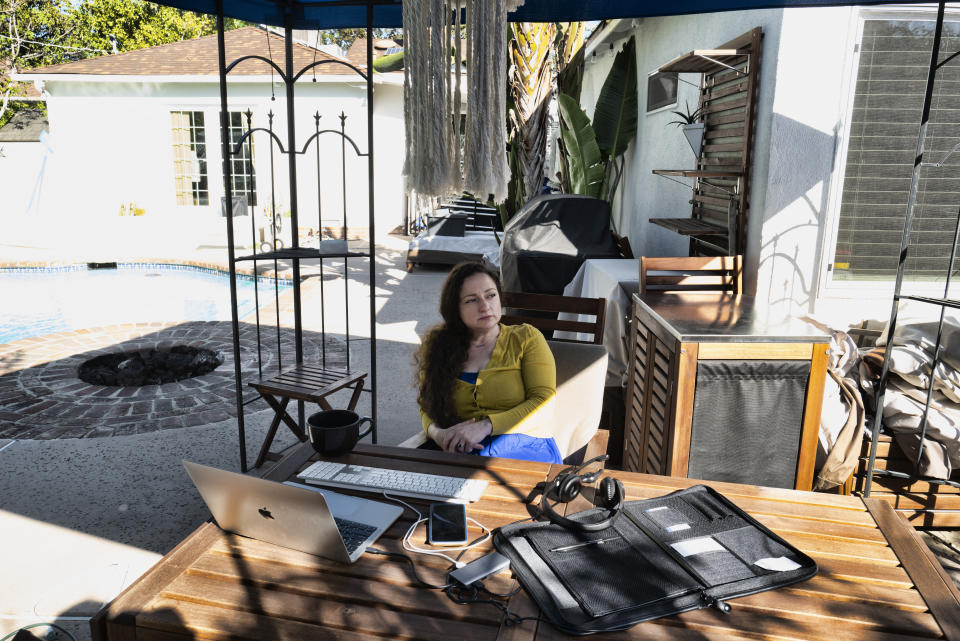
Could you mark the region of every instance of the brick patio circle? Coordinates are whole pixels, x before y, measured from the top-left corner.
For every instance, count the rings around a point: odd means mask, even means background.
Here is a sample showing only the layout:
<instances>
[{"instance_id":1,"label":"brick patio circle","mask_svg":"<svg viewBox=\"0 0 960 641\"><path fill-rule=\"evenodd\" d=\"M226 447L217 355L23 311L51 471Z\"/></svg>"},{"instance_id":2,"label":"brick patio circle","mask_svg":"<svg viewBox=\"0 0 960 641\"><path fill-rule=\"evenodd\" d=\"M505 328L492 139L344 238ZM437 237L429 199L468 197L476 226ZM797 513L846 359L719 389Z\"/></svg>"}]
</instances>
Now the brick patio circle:
<instances>
[{"instance_id":1,"label":"brick patio circle","mask_svg":"<svg viewBox=\"0 0 960 641\"><path fill-rule=\"evenodd\" d=\"M236 416L236 397L231 323L222 321L193 321L174 323L140 323L71 331L24 339L0 346L0 438L31 439L82 438L128 435L215 423ZM171 383L138 387L106 387L89 385L77 378L77 367L86 360L110 352L150 349L165 350L175 345L190 345L222 353L225 362L215 370L202 376ZM256 325L241 324L240 361L245 401L256 398L256 392L245 384L259 377ZM276 373L279 364L276 355L277 331L275 327L260 327L263 374L268 376ZM346 363L343 341L327 336L327 366L343 368ZM319 363L321 359L320 335L304 331L303 349L305 361ZM295 349L293 329L280 329L280 343L283 368L293 364Z\"/></svg>"}]
</instances>

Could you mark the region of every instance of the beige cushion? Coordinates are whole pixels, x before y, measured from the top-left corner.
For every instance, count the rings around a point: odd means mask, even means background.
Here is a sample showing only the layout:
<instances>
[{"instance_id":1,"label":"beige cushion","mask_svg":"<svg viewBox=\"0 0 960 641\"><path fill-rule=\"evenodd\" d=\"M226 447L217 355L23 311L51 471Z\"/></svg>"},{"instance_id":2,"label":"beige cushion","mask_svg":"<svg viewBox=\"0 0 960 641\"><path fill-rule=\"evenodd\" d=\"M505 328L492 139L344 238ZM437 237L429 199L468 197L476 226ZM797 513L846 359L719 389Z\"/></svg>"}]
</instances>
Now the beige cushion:
<instances>
[{"instance_id":1,"label":"beige cushion","mask_svg":"<svg viewBox=\"0 0 960 641\"><path fill-rule=\"evenodd\" d=\"M557 395L554 410L555 427L552 434L564 458L586 445L598 430L601 413L608 358L606 347L602 345L548 341L556 363L557 373ZM426 435L420 430L402 443L400 447L417 447L426 441Z\"/></svg>"},{"instance_id":2,"label":"beige cushion","mask_svg":"<svg viewBox=\"0 0 960 641\"><path fill-rule=\"evenodd\" d=\"M598 429L601 414L608 356L606 347L602 345L548 341L556 362L557 372L557 400L554 411L555 428L553 434L563 458L587 444Z\"/></svg>"}]
</instances>

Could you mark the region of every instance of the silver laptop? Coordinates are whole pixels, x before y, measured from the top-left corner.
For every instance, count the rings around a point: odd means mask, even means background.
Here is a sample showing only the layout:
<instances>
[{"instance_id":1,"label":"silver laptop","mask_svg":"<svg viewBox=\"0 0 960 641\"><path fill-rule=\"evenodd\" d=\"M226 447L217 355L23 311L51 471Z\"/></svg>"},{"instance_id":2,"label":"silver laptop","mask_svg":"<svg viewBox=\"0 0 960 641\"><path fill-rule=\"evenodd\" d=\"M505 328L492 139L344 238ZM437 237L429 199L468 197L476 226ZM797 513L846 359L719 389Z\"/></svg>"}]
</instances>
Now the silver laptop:
<instances>
[{"instance_id":1,"label":"silver laptop","mask_svg":"<svg viewBox=\"0 0 960 641\"><path fill-rule=\"evenodd\" d=\"M345 563L353 563L404 512L402 507L291 483L280 483L184 461L184 466L221 529Z\"/></svg>"}]
</instances>

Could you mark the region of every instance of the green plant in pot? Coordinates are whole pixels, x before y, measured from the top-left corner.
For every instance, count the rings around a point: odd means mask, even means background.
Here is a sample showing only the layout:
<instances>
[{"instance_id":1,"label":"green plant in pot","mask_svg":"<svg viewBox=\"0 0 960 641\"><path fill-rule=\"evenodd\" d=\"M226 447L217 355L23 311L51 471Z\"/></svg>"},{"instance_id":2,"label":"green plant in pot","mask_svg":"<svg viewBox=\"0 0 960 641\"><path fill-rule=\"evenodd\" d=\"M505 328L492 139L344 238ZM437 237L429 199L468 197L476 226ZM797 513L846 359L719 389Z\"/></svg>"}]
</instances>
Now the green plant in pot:
<instances>
[{"instance_id":1,"label":"green plant in pot","mask_svg":"<svg viewBox=\"0 0 960 641\"><path fill-rule=\"evenodd\" d=\"M638 106L635 39L631 37L616 57L599 94L592 123L581 108L577 99L564 94L558 96L561 131L560 146L563 162L562 187L564 192L592 196L611 202L618 186L623 170L623 154L636 135Z\"/></svg>"},{"instance_id":2,"label":"green plant in pot","mask_svg":"<svg viewBox=\"0 0 960 641\"><path fill-rule=\"evenodd\" d=\"M686 103L686 111L672 111L672 113L678 116L678 119L670 122L669 125L675 125L681 128L685 137L695 156L699 158L702 147L702 143L704 130L704 124L701 120L703 113L703 108L698 108L692 111L690 109L689 103Z\"/></svg>"}]
</instances>

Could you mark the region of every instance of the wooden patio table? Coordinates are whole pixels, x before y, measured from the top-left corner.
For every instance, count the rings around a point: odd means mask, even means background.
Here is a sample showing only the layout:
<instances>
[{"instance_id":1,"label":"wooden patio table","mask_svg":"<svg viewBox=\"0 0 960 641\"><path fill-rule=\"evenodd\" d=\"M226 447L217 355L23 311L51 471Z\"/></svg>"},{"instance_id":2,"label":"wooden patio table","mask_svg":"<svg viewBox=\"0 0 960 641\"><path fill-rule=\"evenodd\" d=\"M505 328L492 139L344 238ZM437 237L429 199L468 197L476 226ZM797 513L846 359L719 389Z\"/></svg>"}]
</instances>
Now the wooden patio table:
<instances>
[{"instance_id":1,"label":"wooden patio table","mask_svg":"<svg viewBox=\"0 0 960 641\"><path fill-rule=\"evenodd\" d=\"M351 566L226 533L210 522L201 526L94 617L91 623L94 639L171 641L185 639L249 639L254 640L335 639L341 641L371 641L378 639L477 641L489 639L544 641L569 638L544 621L532 620L508 627L499 611L488 605L457 605L438 591L419 587L411 578L409 565L386 557L367 554ZM709 608L639 624L626 632L602 634L596 638L673 640L806 639L824 640L960 639L960 594L922 540L885 502L809 492L714 482L709 483L750 514L818 561L820 571L814 579L776 590L731 600L732 612L726 615ZM468 507L468 515L492 528L528 517L523 498L536 483L556 473L561 466L363 444L341 460L375 466L489 479L490 485L482 499ZM614 472L625 483L628 500L654 497L695 484L697 480ZM264 477L286 480L316 456L303 444L265 470ZM416 554L415 563L425 580L443 583L445 560ZM376 545L396 552L412 518L408 511ZM534 617L539 610L522 590L508 600L511 612ZM485 581L490 589L506 593L517 585L507 572ZM588 506L582 498L568 505L568 513ZM465 556L472 559L492 548L488 543ZM423 543L422 528L416 538Z\"/></svg>"}]
</instances>

